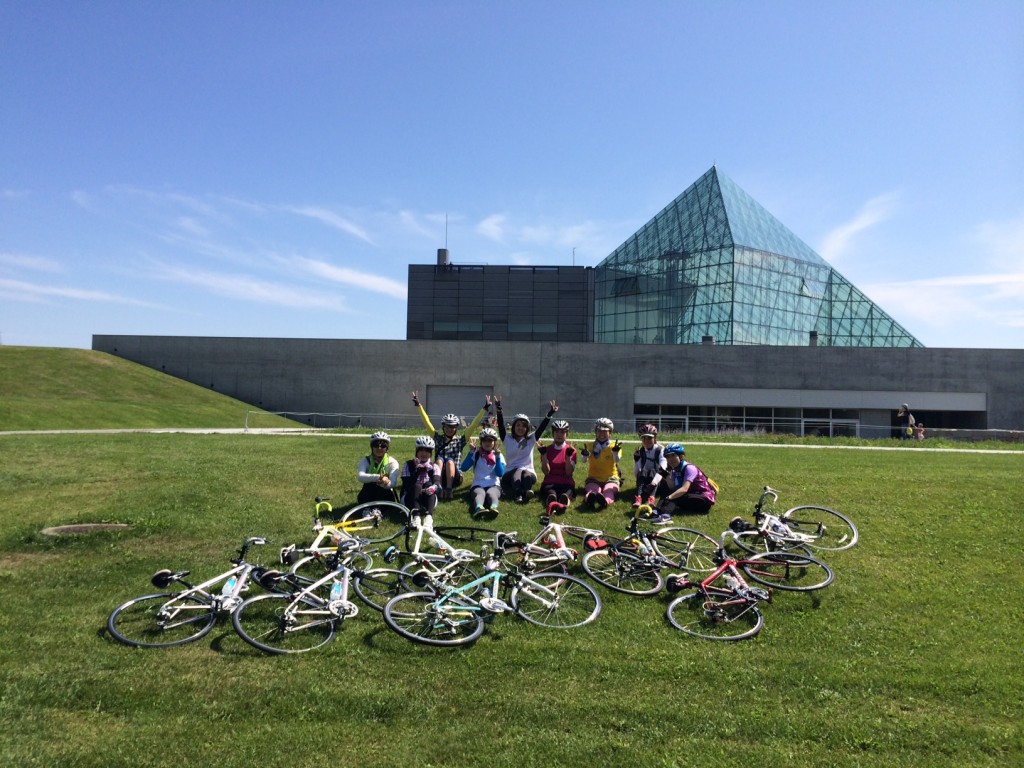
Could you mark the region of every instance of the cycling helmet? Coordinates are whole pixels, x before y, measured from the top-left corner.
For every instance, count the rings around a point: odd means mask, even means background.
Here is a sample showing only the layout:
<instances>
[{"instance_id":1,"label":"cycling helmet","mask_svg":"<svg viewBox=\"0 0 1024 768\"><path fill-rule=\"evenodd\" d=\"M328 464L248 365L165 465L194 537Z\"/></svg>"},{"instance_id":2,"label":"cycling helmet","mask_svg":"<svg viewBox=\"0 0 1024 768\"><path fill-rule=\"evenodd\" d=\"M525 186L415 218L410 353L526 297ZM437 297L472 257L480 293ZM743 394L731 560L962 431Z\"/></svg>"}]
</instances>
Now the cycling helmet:
<instances>
[{"instance_id":1,"label":"cycling helmet","mask_svg":"<svg viewBox=\"0 0 1024 768\"><path fill-rule=\"evenodd\" d=\"M370 442L371 446L377 442L385 442L389 447L391 440L389 434L383 431L378 431L373 433L370 437Z\"/></svg>"},{"instance_id":2,"label":"cycling helmet","mask_svg":"<svg viewBox=\"0 0 1024 768\"><path fill-rule=\"evenodd\" d=\"M611 419L602 417L602 418L597 419L594 426L595 430L600 429L605 429L611 431L614 429L614 424Z\"/></svg>"},{"instance_id":3,"label":"cycling helmet","mask_svg":"<svg viewBox=\"0 0 1024 768\"><path fill-rule=\"evenodd\" d=\"M570 427L569 422L563 419L560 419L552 422L551 426L552 430L563 430L568 431Z\"/></svg>"},{"instance_id":4,"label":"cycling helmet","mask_svg":"<svg viewBox=\"0 0 1024 768\"><path fill-rule=\"evenodd\" d=\"M642 437L649 436L656 437L658 432L657 428L654 424L650 423L646 423L639 427L638 434Z\"/></svg>"},{"instance_id":5,"label":"cycling helmet","mask_svg":"<svg viewBox=\"0 0 1024 768\"><path fill-rule=\"evenodd\" d=\"M511 426L514 427L516 423L521 421L525 423L529 432L532 426L529 416L523 413L518 413L511 419Z\"/></svg>"},{"instance_id":6,"label":"cycling helmet","mask_svg":"<svg viewBox=\"0 0 1024 768\"><path fill-rule=\"evenodd\" d=\"M678 443L671 443L665 447L664 451L664 455L677 455L681 456L685 454L685 450L683 445Z\"/></svg>"},{"instance_id":7,"label":"cycling helmet","mask_svg":"<svg viewBox=\"0 0 1024 768\"><path fill-rule=\"evenodd\" d=\"M481 439L485 438L489 438L497 441L498 437L497 432L493 429L488 427L488 428L482 428L479 435Z\"/></svg>"},{"instance_id":8,"label":"cycling helmet","mask_svg":"<svg viewBox=\"0 0 1024 768\"><path fill-rule=\"evenodd\" d=\"M459 426L460 420L458 416L453 413L448 413L442 417L441 422L442 426Z\"/></svg>"},{"instance_id":9,"label":"cycling helmet","mask_svg":"<svg viewBox=\"0 0 1024 768\"><path fill-rule=\"evenodd\" d=\"M435 447L435 441L430 436L421 436L416 438L415 445L417 451L422 448L433 451Z\"/></svg>"}]
</instances>

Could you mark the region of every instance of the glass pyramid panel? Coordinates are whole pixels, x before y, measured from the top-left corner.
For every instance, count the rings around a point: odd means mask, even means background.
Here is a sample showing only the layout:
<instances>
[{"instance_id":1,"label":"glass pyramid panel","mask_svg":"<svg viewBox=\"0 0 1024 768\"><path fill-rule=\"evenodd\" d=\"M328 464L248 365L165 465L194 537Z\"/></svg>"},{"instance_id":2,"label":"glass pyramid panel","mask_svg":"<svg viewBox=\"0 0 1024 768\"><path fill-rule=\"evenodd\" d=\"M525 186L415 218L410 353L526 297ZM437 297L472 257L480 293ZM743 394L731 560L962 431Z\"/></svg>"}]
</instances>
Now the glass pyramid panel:
<instances>
[{"instance_id":1,"label":"glass pyramid panel","mask_svg":"<svg viewBox=\"0 0 1024 768\"><path fill-rule=\"evenodd\" d=\"M595 271L595 342L607 343L696 344L711 336L718 344L807 345L813 330L822 346L853 346L918 347L922 345L732 181L713 167L598 265Z\"/></svg>"}]
</instances>

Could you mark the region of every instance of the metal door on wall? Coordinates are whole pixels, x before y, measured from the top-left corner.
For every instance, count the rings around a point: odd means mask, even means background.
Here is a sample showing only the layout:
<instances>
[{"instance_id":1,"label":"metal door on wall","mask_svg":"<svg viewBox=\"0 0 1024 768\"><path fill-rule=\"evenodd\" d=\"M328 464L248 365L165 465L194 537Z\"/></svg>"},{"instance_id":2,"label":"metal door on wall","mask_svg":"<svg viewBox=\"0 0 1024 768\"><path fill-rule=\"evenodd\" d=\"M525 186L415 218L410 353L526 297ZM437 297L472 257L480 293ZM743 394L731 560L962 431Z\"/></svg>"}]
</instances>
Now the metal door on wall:
<instances>
[{"instance_id":1,"label":"metal door on wall","mask_svg":"<svg viewBox=\"0 0 1024 768\"><path fill-rule=\"evenodd\" d=\"M436 428L440 429L440 418L447 413L453 413L463 419L464 425L468 425L485 404L485 397L492 394L492 386L473 386L427 385L426 399L421 399L423 405Z\"/></svg>"}]
</instances>

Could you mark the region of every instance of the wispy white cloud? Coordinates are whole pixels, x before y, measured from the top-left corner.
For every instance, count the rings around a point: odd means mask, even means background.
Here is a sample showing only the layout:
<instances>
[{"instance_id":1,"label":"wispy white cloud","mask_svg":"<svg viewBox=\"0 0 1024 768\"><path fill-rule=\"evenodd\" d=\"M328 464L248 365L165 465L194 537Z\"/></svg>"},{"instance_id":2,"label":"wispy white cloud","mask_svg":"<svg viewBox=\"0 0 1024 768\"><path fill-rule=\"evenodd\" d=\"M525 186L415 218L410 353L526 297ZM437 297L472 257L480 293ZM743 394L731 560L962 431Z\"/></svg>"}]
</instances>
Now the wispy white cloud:
<instances>
[{"instance_id":1,"label":"wispy white cloud","mask_svg":"<svg viewBox=\"0 0 1024 768\"><path fill-rule=\"evenodd\" d=\"M175 265L157 264L153 274L154 278L179 284L197 286L215 295L257 303L306 309L346 311L344 300L335 296L327 297L318 292L283 285L279 283L244 274L206 271Z\"/></svg>"},{"instance_id":2,"label":"wispy white cloud","mask_svg":"<svg viewBox=\"0 0 1024 768\"><path fill-rule=\"evenodd\" d=\"M474 230L489 241L511 249L500 258L517 263L571 263L575 257L574 250L578 252L580 263L598 261L608 255L621 241L623 232L628 230L621 223L585 221L580 223L534 222L516 225L507 214L492 214L481 220Z\"/></svg>"},{"instance_id":3,"label":"wispy white cloud","mask_svg":"<svg viewBox=\"0 0 1024 768\"><path fill-rule=\"evenodd\" d=\"M1024 215L1010 220L985 222L974 229L965 239L970 245L960 263L976 266L978 271L952 275L932 276L862 286L863 290L880 305L891 309L891 314L901 318L910 318L919 323L942 331L941 336L947 337L964 324L981 327L1024 328ZM979 346L986 346L986 338L972 340Z\"/></svg>"},{"instance_id":4,"label":"wispy white cloud","mask_svg":"<svg viewBox=\"0 0 1024 768\"><path fill-rule=\"evenodd\" d=\"M900 201L898 193L893 192L884 194L868 200L857 214L850 220L840 225L827 233L818 249L818 253L828 262L834 266L841 261L857 236L891 217Z\"/></svg>"},{"instance_id":5,"label":"wispy white cloud","mask_svg":"<svg viewBox=\"0 0 1024 768\"><path fill-rule=\"evenodd\" d=\"M484 218L476 225L475 230L478 234L486 238L495 242L501 243L505 241L505 230L507 218L504 214L493 214Z\"/></svg>"},{"instance_id":6,"label":"wispy white cloud","mask_svg":"<svg viewBox=\"0 0 1024 768\"><path fill-rule=\"evenodd\" d=\"M208 237L210 234L210 230L195 218L190 216L181 216L176 219L175 223L178 229L188 235L196 237Z\"/></svg>"},{"instance_id":7,"label":"wispy white cloud","mask_svg":"<svg viewBox=\"0 0 1024 768\"><path fill-rule=\"evenodd\" d=\"M283 206L284 210L319 221L333 228L351 235L373 246L375 242L362 227L330 210L322 207L314 206Z\"/></svg>"},{"instance_id":8,"label":"wispy white cloud","mask_svg":"<svg viewBox=\"0 0 1024 768\"><path fill-rule=\"evenodd\" d=\"M1024 214L1008 220L984 222L976 228L972 234L972 238L987 255L990 262L998 267L1015 267L1024 270Z\"/></svg>"},{"instance_id":9,"label":"wispy white cloud","mask_svg":"<svg viewBox=\"0 0 1024 768\"><path fill-rule=\"evenodd\" d=\"M0 291L7 299L31 302L46 301L50 299L62 299L117 304L141 307L153 307L158 305L147 302L102 291L87 290L78 288L36 284L22 281L0 279Z\"/></svg>"},{"instance_id":10,"label":"wispy white cloud","mask_svg":"<svg viewBox=\"0 0 1024 768\"><path fill-rule=\"evenodd\" d=\"M51 259L21 254L0 252L0 267L4 266L41 272L52 273L58 273L63 271L63 266L58 262Z\"/></svg>"},{"instance_id":11,"label":"wispy white cloud","mask_svg":"<svg viewBox=\"0 0 1024 768\"><path fill-rule=\"evenodd\" d=\"M351 269L346 267L339 267L320 260L303 257L290 257L287 261L293 266L309 274L322 279L341 284L352 285L364 290L387 295L404 300L408 294L405 282L374 274Z\"/></svg>"},{"instance_id":12,"label":"wispy white cloud","mask_svg":"<svg viewBox=\"0 0 1024 768\"><path fill-rule=\"evenodd\" d=\"M430 215L424 216L410 210L401 210L398 215L400 222L405 230L423 238L435 241L439 240L439 231L443 233L444 217L440 219L441 228L437 227L438 222L436 216ZM425 218L428 222L429 226L420 220Z\"/></svg>"}]
</instances>

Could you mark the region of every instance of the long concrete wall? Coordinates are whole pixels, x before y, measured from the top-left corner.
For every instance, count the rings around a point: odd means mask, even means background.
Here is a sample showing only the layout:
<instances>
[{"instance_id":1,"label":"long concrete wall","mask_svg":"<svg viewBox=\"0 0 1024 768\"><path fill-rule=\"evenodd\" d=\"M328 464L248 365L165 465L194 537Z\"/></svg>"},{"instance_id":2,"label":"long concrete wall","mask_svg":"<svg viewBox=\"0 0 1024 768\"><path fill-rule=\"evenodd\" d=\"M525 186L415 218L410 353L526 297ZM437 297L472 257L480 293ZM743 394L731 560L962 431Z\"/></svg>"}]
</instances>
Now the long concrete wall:
<instances>
[{"instance_id":1,"label":"long concrete wall","mask_svg":"<svg viewBox=\"0 0 1024 768\"><path fill-rule=\"evenodd\" d=\"M770 390L874 394L860 406L881 413L905 400L928 398L936 409L963 401L983 403L986 421L973 427L1024 430L1024 350L944 349L896 349L693 345L673 346L523 342L357 340L94 335L93 347L272 411L340 413L410 413L409 391L441 386L468 386L501 393L510 410L542 414L549 399L556 398L567 418L603 415L630 420L638 388L678 387L711 390ZM436 404L426 403L429 413L436 413Z\"/></svg>"}]
</instances>

